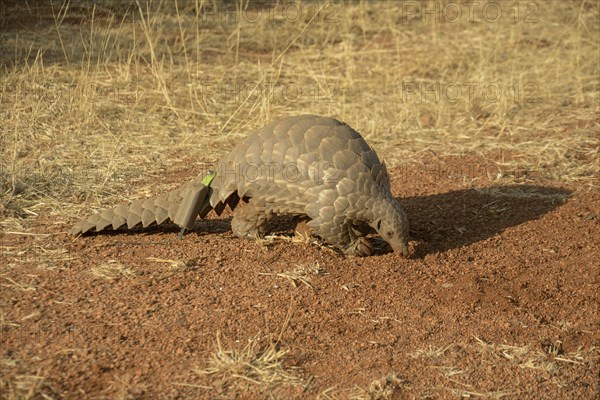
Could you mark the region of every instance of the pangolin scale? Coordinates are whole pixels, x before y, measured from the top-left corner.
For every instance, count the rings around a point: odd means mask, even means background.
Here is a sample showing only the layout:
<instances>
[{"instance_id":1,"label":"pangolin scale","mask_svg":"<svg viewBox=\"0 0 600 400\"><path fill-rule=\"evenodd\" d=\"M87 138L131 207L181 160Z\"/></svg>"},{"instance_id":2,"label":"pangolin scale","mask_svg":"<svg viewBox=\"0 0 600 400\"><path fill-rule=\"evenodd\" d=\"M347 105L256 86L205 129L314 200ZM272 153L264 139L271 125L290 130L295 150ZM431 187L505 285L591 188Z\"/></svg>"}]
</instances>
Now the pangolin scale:
<instances>
[{"instance_id":1,"label":"pangolin scale","mask_svg":"<svg viewBox=\"0 0 600 400\"><path fill-rule=\"evenodd\" d=\"M77 234L109 228L116 229L127 224L128 229L140 224L145 226L170 220L183 226L181 214L204 217L213 209L219 216L227 205L234 210L241 199L247 204L235 213L230 225L237 236L247 238L260 238L269 233L269 221L276 215L287 214L308 220L306 224L313 234L334 245L346 254L364 256L372 254L373 248L365 236L371 226L390 244L394 251L404 256L408 256L408 221L405 213L390 191L390 179L385 166L360 134L346 124L335 119L313 115L300 115L277 120L251 133L216 164L216 176L209 187L203 186L200 177L170 192L153 198L140 200L92 215L76 224L69 233ZM196 201L189 193L203 194Z\"/></svg>"}]
</instances>

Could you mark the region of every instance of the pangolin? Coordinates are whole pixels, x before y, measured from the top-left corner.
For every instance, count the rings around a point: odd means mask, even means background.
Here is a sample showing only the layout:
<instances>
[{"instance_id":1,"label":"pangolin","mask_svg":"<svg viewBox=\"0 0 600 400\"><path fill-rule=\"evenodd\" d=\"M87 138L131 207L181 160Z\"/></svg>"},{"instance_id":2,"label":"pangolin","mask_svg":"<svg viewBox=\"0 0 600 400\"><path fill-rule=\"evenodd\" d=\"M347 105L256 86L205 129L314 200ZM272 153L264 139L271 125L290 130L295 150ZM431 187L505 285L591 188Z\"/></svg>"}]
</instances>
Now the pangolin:
<instances>
[{"instance_id":1,"label":"pangolin","mask_svg":"<svg viewBox=\"0 0 600 400\"><path fill-rule=\"evenodd\" d=\"M373 248L366 236L371 227L402 256L408 256L408 223L406 214L391 192L389 176L385 166L362 136L348 125L333 118L311 115L302 115L282 118L252 132L215 165L214 179L202 182L202 176L170 192L150 199L139 200L94 214L76 224L71 230L70 234L79 234L94 230L99 231L109 227L117 229L126 224L129 229L139 224L145 226L170 220L189 229L197 216L204 217L213 209L219 216L227 205L234 210L241 200L247 203L235 212L230 226L235 235L245 238L261 238L269 233L269 221L276 215L287 214L296 216L304 222L312 233L349 255L367 256L373 254Z\"/></svg>"}]
</instances>

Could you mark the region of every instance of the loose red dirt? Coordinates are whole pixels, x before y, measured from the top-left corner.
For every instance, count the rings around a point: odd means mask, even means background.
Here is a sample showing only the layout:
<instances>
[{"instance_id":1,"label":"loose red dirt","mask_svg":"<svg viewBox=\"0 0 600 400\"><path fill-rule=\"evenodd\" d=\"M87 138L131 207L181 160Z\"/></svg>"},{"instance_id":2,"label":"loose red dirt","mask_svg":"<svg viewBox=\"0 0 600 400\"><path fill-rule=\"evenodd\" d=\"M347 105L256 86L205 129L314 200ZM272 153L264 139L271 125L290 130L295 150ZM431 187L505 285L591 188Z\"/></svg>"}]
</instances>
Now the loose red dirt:
<instances>
[{"instance_id":1,"label":"loose red dirt","mask_svg":"<svg viewBox=\"0 0 600 400\"><path fill-rule=\"evenodd\" d=\"M32 398L98 399L279 398L444 398L477 397L526 399L597 398L599 390L598 341L598 307L600 252L600 193L573 185L557 185L535 176L519 177L527 184L499 185L492 182L498 172L477 158L459 157L408 165L391 170L393 191L411 218L411 258L403 259L378 242L378 255L366 258L346 258L314 244L281 240L265 243L241 240L231 235L228 219L200 221L180 242L175 225L130 232L112 232L73 238L65 235L70 226L54 224L50 218L37 218L34 235L1 234L4 248L22 249L22 253L6 252L3 262L13 266L1 278L1 310L9 310L1 319L2 397L26 398L27 388L34 387ZM222 350L243 349L251 340L262 350L272 345L287 352L281 360L286 373L302 380L267 386L225 375L197 373L207 368L220 343ZM321 270L297 284L276 274L318 264ZM93 273L102 264L122 267L112 279ZM294 228L284 219L276 230L291 235ZM64 249L59 262L50 257ZM180 175L181 182L195 173Z\"/></svg>"}]
</instances>

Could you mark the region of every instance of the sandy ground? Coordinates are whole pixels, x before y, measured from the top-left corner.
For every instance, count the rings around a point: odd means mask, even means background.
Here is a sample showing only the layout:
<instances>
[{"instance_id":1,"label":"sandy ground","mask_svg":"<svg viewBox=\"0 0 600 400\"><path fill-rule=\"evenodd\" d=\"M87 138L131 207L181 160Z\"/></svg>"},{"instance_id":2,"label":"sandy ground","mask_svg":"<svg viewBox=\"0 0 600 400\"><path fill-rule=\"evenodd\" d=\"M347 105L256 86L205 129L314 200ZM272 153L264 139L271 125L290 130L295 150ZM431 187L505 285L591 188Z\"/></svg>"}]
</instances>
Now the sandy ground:
<instances>
[{"instance_id":1,"label":"sandy ground","mask_svg":"<svg viewBox=\"0 0 600 400\"><path fill-rule=\"evenodd\" d=\"M411 259L402 259L377 242L378 255L367 258L345 258L315 244L279 239L264 243L240 240L229 231L229 219L199 221L195 229L179 241L176 226L156 227L143 232L94 234L74 239L64 233L70 226L53 225L51 220L40 220L35 235L2 234L3 245L39 250L37 260L32 252L6 258L15 266L2 277L2 308L8 309L1 338L3 380L36 386L36 392L57 398L235 398L450 398L471 397L535 399L546 398L594 398L598 393L598 271L600 256L600 193L567 186L558 187L533 177L528 185L492 185L484 162L476 158L454 158L432 159L392 170L393 191L411 217ZM258 357L276 352L279 371L260 383L257 376L218 369L213 357L237 351ZM293 227L284 220L275 228L283 235L292 235ZM464 173L465 165L479 165Z\"/></svg>"}]
</instances>

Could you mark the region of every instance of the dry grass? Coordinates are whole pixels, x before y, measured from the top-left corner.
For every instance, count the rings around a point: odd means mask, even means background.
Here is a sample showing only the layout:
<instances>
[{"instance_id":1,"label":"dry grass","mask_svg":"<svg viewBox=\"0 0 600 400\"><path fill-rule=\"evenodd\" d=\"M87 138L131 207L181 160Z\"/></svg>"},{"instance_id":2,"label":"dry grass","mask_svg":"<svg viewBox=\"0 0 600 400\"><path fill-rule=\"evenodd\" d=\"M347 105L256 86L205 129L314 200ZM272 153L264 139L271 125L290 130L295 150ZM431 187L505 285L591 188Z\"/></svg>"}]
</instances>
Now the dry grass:
<instances>
[{"instance_id":1,"label":"dry grass","mask_svg":"<svg viewBox=\"0 0 600 400\"><path fill-rule=\"evenodd\" d=\"M145 259L147 260L156 263L167 264L171 270L175 271L179 271L184 270L189 267L189 264L183 261L174 260L168 259L161 259L153 257L149 257Z\"/></svg>"},{"instance_id":2,"label":"dry grass","mask_svg":"<svg viewBox=\"0 0 600 400\"><path fill-rule=\"evenodd\" d=\"M302 379L296 376L282 365L287 351L279 349L275 343L271 342L265 347L261 345L258 335L248 340L247 344L241 349L225 350L222 345L219 334L217 334L216 350L209 360L206 368L194 370L197 374L209 376L212 382L222 390L239 389L246 391L251 388L263 391L268 391L283 385L303 385Z\"/></svg>"},{"instance_id":3,"label":"dry grass","mask_svg":"<svg viewBox=\"0 0 600 400\"><path fill-rule=\"evenodd\" d=\"M328 251L334 254L336 254L340 251L330 244L317 237L313 236L308 232L301 232L295 231L294 235L278 234L271 234L255 241L266 249L279 241L292 243L300 245L308 245L315 246L322 250Z\"/></svg>"},{"instance_id":4,"label":"dry grass","mask_svg":"<svg viewBox=\"0 0 600 400\"><path fill-rule=\"evenodd\" d=\"M13 288L24 292L28 292L35 291L37 290L35 286L28 284L29 283L18 282L14 280L5 274L3 273L4 274L0 274L0 281L2 281L1 285L0 286L5 287Z\"/></svg>"},{"instance_id":5,"label":"dry grass","mask_svg":"<svg viewBox=\"0 0 600 400\"><path fill-rule=\"evenodd\" d=\"M225 13L212 1L164 2L113 2L111 6L75 0L49 6L38 3L4 10L25 25L6 25L0 57L0 195L0 214L4 216L3 227L12 227L23 219L44 214L61 223L106 205L176 186L178 182L158 186L165 174L184 170L195 176L250 130L280 115L310 112L340 117L358 129L392 166L419 160L423 154L450 155L477 153L498 161L504 172L497 175L500 182L516 180L510 171L532 171L559 182L578 182L596 186L599 173L599 73L598 46L598 4L592 1L519 3L519 14L505 8L499 22L487 21L478 7L472 23L465 12L457 22L448 14L438 19L409 12L400 2L304 3L298 20L283 16L283 4L268 12L245 2L246 9ZM527 4L538 4L528 20ZM444 2L425 2L424 7L444 6ZM498 88L494 98L482 88Z\"/></svg>"},{"instance_id":6,"label":"dry grass","mask_svg":"<svg viewBox=\"0 0 600 400\"><path fill-rule=\"evenodd\" d=\"M18 327L21 325L13 321L8 320L5 315L3 311L0 309L0 330L4 330L13 327Z\"/></svg>"},{"instance_id":7,"label":"dry grass","mask_svg":"<svg viewBox=\"0 0 600 400\"><path fill-rule=\"evenodd\" d=\"M564 379L566 371L573 368L588 369L598 360L600 352L594 347L585 350L581 348L574 352L563 353L561 341L546 344L542 350L535 349L530 345L517 346L513 345L490 343L476 337L474 343L443 346L429 346L424 349L419 349L407 355L413 359L418 360L435 372L431 376L432 387L424 388L423 395L428 393L436 397L445 392L461 398L483 398L496 399L523 394L529 394L518 381L495 382L490 386L493 379L486 374L502 369L512 371L512 375L521 376L535 375L540 380L559 387L565 387ZM472 366L464 365L465 359L477 359L475 372Z\"/></svg>"},{"instance_id":8,"label":"dry grass","mask_svg":"<svg viewBox=\"0 0 600 400\"><path fill-rule=\"evenodd\" d=\"M569 368L588 368L592 363L597 362L599 353L597 348L593 347L586 350L580 348L576 351L565 354L562 349L562 343L559 341L546 345L543 351L532 349L529 345L522 346L488 343L478 338L475 338L480 352L484 355L491 355L493 359L487 362L505 362L507 367L516 366L520 369L530 371L532 373L541 375L541 378L553 385L563 389L566 385L562 378L562 370ZM518 388L514 387L513 394L518 393Z\"/></svg>"},{"instance_id":9,"label":"dry grass","mask_svg":"<svg viewBox=\"0 0 600 400\"><path fill-rule=\"evenodd\" d=\"M42 244L25 248L14 246L0 246L0 251L2 254L3 268L11 268L22 265L33 265L37 267L50 270L57 269L65 269L74 258L65 248L57 248L41 245Z\"/></svg>"},{"instance_id":10,"label":"dry grass","mask_svg":"<svg viewBox=\"0 0 600 400\"><path fill-rule=\"evenodd\" d=\"M451 348L452 344L444 347L438 347L429 345L427 348L415 350L415 351L408 354L411 358L438 358L443 357L447 350Z\"/></svg>"},{"instance_id":11,"label":"dry grass","mask_svg":"<svg viewBox=\"0 0 600 400\"><path fill-rule=\"evenodd\" d=\"M577 365L583 365L585 360L581 350L567 354L563 354L562 349L562 343L559 341L547 345L545 351L531 349L529 346L515 346L503 344L493 344L487 343L479 338L475 338L480 347L480 351L489 353L498 358L507 360L523 369L531 369L546 372L556 372L559 368L559 364L563 363ZM590 355L594 353L595 349L591 348L588 352Z\"/></svg>"},{"instance_id":12,"label":"dry grass","mask_svg":"<svg viewBox=\"0 0 600 400\"><path fill-rule=\"evenodd\" d=\"M518 394L518 392L508 391L509 390L491 391L487 392L483 391L473 391L461 389L449 389L449 391L455 395L461 398L475 398L496 399L500 399L504 398L508 396L513 396Z\"/></svg>"},{"instance_id":13,"label":"dry grass","mask_svg":"<svg viewBox=\"0 0 600 400\"><path fill-rule=\"evenodd\" d=\"M17 375L9 381L5 381L0 376L0 398L7 400L21 400L40 399L51 400L55 398L49 394L50 392L47 388L46 378L40 375L39 371L34 375ZM3 367L14 365L6 365L2 359Z\"/></svg>"},{"instance_id":14,"label":"dry grass","mask_svg":"<svg viewBox=\"0 0 600 400\"><path fill-rule=\"evenodd\" d=\"M288 281L296 288L299 284L303 284L312 289L314 289L310 281L312 276L318 276L326 274L325 269L320 266L319 263L316 263L311 265L300 265L292 271L287 271L276 273L260 273L260 275L275 276L286 279Z\"/></svg>"},{"instance_id":15,"label":"dry grass","mask_svg":"<svg viewBox=\"0 0 600 400\"><path fill-rule=\"evenodd\" d=\"M116 260L108 260L107 262L91 268L90 271L91 274L99 278L105 279L110 281L120 277L133 275L133 271L127 266L123 264Z\"/></svg>"},{"instance_id":16,"label":"dry grass","mask_svg":"<svg viewBox=\"0 0 600 400\"><path fill-rule=\"evenodd\" d=\"M153 257L147 257L146 260L157 267L155 271L153 271L153 278L161 280L182 273L197 270L201 270L206 258L207 257L195 257L190 259L182 260L164 259Z\"/></svg>"},{"instance_id":17,"label":"dry grass","mask_svg":"<svg viewBox=\"0 0 600 400\"><path fill-rule=\"evenodd\" d=\"M388 400L398 398L401 394L402 386L405 382L394 374L372 381L368 388L358 387L350 389L343 389L329 388L322 392L317 397L318 400L336 400L340 399L351 400Z\"/></svg>"},{"instance_id":18,"label":"dry grass","mask_svg":"<svg viewBox=\"0 0 600 400\"><path fill-rule=\"evenodd\" d=\"M114 389L116 393L110 397L116 400L127 400L134 399L142 397L147 389L147 385L141 383L134 377L128 374L123 375L119 375L115 374L114 379L110 382L110 387Z\"/></svg>"}]
</instances>

